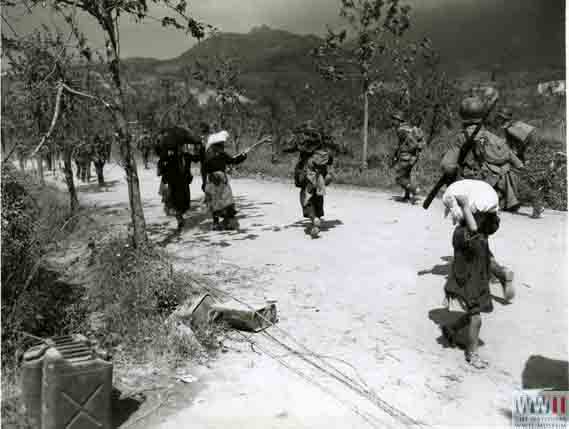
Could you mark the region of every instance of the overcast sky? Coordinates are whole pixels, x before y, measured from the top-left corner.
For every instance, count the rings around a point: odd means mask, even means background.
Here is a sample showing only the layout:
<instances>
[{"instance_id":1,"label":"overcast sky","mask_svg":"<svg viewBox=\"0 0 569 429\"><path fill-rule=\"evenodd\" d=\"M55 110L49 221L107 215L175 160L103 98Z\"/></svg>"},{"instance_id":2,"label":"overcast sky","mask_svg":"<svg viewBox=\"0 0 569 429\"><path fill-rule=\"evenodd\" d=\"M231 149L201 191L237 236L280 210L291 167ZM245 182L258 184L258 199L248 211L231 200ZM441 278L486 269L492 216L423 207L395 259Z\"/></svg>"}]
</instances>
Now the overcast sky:
<instances>
[{"instance_id":1,"label":"overcast sky","mask_svg":"<svg viewBox=\"0 0 569 429\"><path fill-rule=\"evenodd\" d=\"M264 24L277 28L303 34L323 34L327 24L335 25L340 22L338 16L339 0L189 0L193 16L226 32L248 32L252 27ZM558 27L563 13L563 0L408 0L404 2L412 6L414 23L420 28L433 20L444 24L447 16L449 25L467 21L483 28L485 23L471 18L479 15L482 21L485 13L490 15L508 8L522 16L540 15L541 19L537 20L530 26L525 22L516 27L515 18L510 23L506 17L502 25L512 27L512 38L518 32L533 32L538 35L552 30L551 26ZM164 29L159 23L148 21L141 25L125 19L121 26L121 57L151 57L164 59L176 57L192 46L195 41L179 31ZM28 32L42 23L50 25L57 21L48 9L37 6L32 17L19 10L10 10L10 22L16 31L23 33ZM81 28L97 46L102 46L101 34L96 24L89 18L81 19ZM163 16L160 9L153 6L151 13L156 17ZM11 32L3 22L2 32Z\"/></svg>"}]
</instances>

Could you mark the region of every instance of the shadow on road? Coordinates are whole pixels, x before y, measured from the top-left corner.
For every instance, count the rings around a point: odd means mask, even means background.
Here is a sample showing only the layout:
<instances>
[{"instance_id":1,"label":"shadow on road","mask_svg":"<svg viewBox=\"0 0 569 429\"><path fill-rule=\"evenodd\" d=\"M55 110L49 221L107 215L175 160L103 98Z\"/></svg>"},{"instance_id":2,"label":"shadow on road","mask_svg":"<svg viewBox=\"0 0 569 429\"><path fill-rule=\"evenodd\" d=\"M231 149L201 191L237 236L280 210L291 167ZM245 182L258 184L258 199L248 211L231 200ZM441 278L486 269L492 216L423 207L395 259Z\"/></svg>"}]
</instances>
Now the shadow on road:
<instances>
[{"instance_id":1,"label":"shadow on road","mask_svg":"<svg viewBox=\"0 0 569 429\"><path fill-rule=\"evenodd\" d=\"M564 391L569 390L569 363L566 361L550 359L539 355L532 355L526 362L522 375L522 385L524 389L532 389L551 388Z\"/></svg>"},{"instance_id":2,"label":"shadow on road","mask_svg":"<svg viewBox=\"0 0 569 429\"><path fill-rule=\"evenodd\" d=\"M129 397L121 398L121 392L117 389L113 387L112 396L112 428L118 428L129 419L129 417L137 411L144 402L145 400L144 396L140 394L137 398Z\"/></svg>"},{"instance_id":3,"label":"shadow on road","mask_svg":"<svg viewBox=\"0 0 569 429\"><path fill-rule=\"evenodd\" d=\"M434 322L441 330L445 326L449 326L455 323L459 318L465 314L464 312L456 311L451 311L446 308L437 308L429 311L428 315L430 320ZM462 349L465 347L466 341L466 331L463 329L457 333L456 338L457 346ZM453 348L442 334L442 330L440 336L435 340L444 348ZM482 340L479 339L479 345L481 346L485 344Z\"/></svg>"},{"instance_id":4,"label":"shadow on road","mask_svg":"<svg viewBox=\"0 0 569 429\"><path fill-rule=\"evenodd\" d=\"M310 221L306 219L304 219L285 226L281 229L299 228L303 228L305 233L309 235L311 226ZM334 220L323 220L320 227L320 232L326 232L331 230L337 227L337 226L344 225L341 220L336 219Z\"/></svg>"},{"instance_id":5,"label":"shadow on road","mask_svg":"<svg viewBox=\"0 0 569 429\"><path fill-rule=\"evenodd\" d=\"M253 240L259 238L258 234L251 233L247 228L240 228L237 230L231 230L213 231L213 220L210 213L206 210L201 209L201 199L192 201L190 209L185 215L185 226L179 231L173 222L173 227L168 227L170 221L151 224L147 227L150 234L159 240L155 242L160 246L164 247L172 243L182 243L186 244L199 243L215 246L226 247L231 246L231 242L240 241ZM247 219L265 216L258 209L258 205L274 204L269 202L263 203L252 202L243 197L236 197L236 205L238 212L237 219ZM186 231L190 233L185 236Z\"/></svg>"},{"instance_id":6,"label":"shadow on road","mask_svg":"<svg viewBox=\"0 0 569 429\"><path fill-rule=\"evenodd\" d=\"M420 276L430 274L442 276L448 276L450 273L450 268L452 264L452 256L445 256L440 258L447 263L443 264L436 264L431 268L427 270L422 270L417 273Z\"/></svg>"},{"instance_id":7,"label":"shadow on road","mask_svg":"<svg viewBox=\"0 0 569 429\"><path fill-rule=\"evenodd\" d=\"M96 193L111 192L113 188L122 183L122 180L113 180L109 181L106 181L104 185L99 185L98 182L81 184L77 186L77 191L85 193Z\"/></svg>"},{"instance_id":8,"label":"shadow on road","mask_svg":"<svg viewBox=\"0 0 569 429\"><path fill-rule=\"evenodd\" d=\"M418 205L421 200L420 201L420 197L418 197L412 202L408 199L406 199L402 196L398 195L394 195L389 198L392 202L393 201L403 204L414 205Z\"/></svg>"}]
</instances>

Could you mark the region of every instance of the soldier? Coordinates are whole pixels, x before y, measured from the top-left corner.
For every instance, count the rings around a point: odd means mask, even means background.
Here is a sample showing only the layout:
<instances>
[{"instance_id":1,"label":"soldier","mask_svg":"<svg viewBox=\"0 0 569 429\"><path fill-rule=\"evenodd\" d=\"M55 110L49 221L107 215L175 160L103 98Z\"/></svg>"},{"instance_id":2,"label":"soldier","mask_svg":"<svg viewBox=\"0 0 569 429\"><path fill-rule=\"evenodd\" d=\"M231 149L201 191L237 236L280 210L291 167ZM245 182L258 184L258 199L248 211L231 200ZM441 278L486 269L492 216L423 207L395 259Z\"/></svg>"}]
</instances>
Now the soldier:
<instances>
[{"instance_id":1,"label":"soldier","mask_svg":"<svg viewBox=\"0 0 569 429\"><path fill-rule=\"evenodd\" d=\"M210 135L211 129L208 123L204 122L200 122L200 136L201 144L199 148L200 166L200 172L202 180L201 188L205 195L205 190L207 178L207 175L205 167L205 150L207 142L208 136Z\"/></svg>"},{"instance_id":2,"label":"soldier","mask_svg":"<svg viewBox=\"0 0 569 429\"><path fill-rule=\"evenodd\" d=\"M483 124L475 139L475 143L472 149L465 158L463 165L459 166L458 161L460 150L476 127L482 120L486 112L486 104L478 97L468 97L461 103L460 112L463 128L456 137L454 143L444 156L442 166L444 173L459 179L470 179L487 181L499 194L501 210L516 212L520 205L517 195L518 180L515 170L523 167L523 163L512 150L505 141L487 130Z\"/></svg>"},{"instance_id":3,"label":"soldier","mask_svg":"<svg viewBox=\"0 0 569 429\"><path fill-rule=\"evenodd\" d=\"M406 122L404 115L401 111L396 111L391 116L392 122L392 126L396 131L398 139L398 147L394 157L392 167L395 167L396 175L396 183L402 187L405 193L403 199L406 202L416 203L416 195L420 189L413 183L411 178L412 170L416 163L421 152L425 146L425 139L423 131L420 128L412 126Z\"/></svg>"},{"instance_id":4,"label":"soldier","mask_svg":"<svg viewBox=\"0 0 569 429\"><path fill-rule=\"evenodd\" d=\"M459 180L464 179L483 180L495 189L501 199L500 204L503 209L515 210L520 206L515 194L516 188L515 178L511 171L511 167L521 168L523 165L504 140L497 137L482 126L476 137L472 150L467 154L463 165L459 166L458 161L460 149L485 115L487 106L479 97L467 97L461 104L459 112L463 122L463 129L455 138L453 144L444 156L441 165L444 173L455 177ZM507 301L511 301L514 296L513 280L514 272L498 264L492 255L491 264L491 271L500 281L504 290L504 295Z\"/></svg>"},{"instance_id":5,"label":"soldier","mask_svg":"<svg viewBox=\"0 0 569 429\"><path fill-rule=\"evenodd\" d=\"M544 210L545 197L553 185L552 180L557 172L559 166L564 160L563 144L560 140L545 134L542 130L520 121L514 121L511 109L504 107L497 112L496 119L496 125L503 129L506 140L511 148L524 163L525 169L522 180L526 182L530 191L533 209L532 218L540 218Z\"/></svg>"}]
</instances>

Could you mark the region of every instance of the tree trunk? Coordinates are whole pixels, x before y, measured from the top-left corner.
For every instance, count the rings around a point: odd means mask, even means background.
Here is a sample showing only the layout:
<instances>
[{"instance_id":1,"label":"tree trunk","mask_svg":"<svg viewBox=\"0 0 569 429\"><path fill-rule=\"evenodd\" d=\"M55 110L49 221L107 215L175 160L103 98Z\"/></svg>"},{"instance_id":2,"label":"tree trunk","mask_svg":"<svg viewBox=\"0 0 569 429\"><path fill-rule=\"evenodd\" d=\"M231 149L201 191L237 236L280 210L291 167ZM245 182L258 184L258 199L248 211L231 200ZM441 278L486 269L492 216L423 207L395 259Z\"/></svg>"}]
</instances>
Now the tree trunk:
<instances>
[{"instance_id":1,"label":"tree trunk","mask_svg":"<svg viewBox=\"0 0 569 429\"><path fill-rule=\"evenodd\" d=\"M106 28L110 40L112 48L109 53L112 57L109 62L109 66L115 88L113 114L118 135L119 146L123 167L126 174L130 209L132 224L132 243L133 247L138 247L144 245L147 241L146 227L141 197L133 144L131 136L129 132L125 111L125 97L122 86L120 67L120 58L118 54L118 46L114 31L114 28Z\"/></svg>"},{"instance_id":2,"label":"tree trunk","mask_svg":"<svg viewBox=\"0 0 569 429\"><path fill-rule=\"evenodd\" d=\"M362 163L361 168L362 170L366 170L368 165L367 163L368 155L367 157L368 147L368 131L369 113L368 108L369 110L369 106L368 93L367 88L364 88L364 94L363 92L364 102L364 114L363 131L362 129L363 137Z\"/></svg>"},{"instance_id":3,"label":"tree trunk","mask_svg":"<svg viewBox=\"0 0 569 429\"><path fill-rule=\"evenodd\" d=\"M98 182L99 186L104 186L105 184L104 176L103 171L105 163L104 161L94 161L94 164L96 172Z\"/></svg>"},{"instance_id":4,"label":"tree trunk","mask_svg":"<svg viewBox=\"0 0 569 429\"><path fill-rule=\"evenodd\" d=\"M52 152L50 150L46 155L46 161L48 170L51 171L53 170L52 165L52 160L53 160L52 156Z\"/></svg>"},{"instance_id":5,"label":"tree trunk","mask_svg":"<svg viewBox=\"0 0 569 429\"><path fill-rule=\"evenodd\" d=\"M24 172L26 167L26 160L24 156L22 155L20 155L19 158L19 165L22 172Z\"/></svg>"},{"instance_id":6,"label":"tree trunk","mask_svg":"<svg viewBox=\"0 0 569 429\"><path fill-rule=\"evenodd\" d=\"M134 150L127 126L127 122L123 112L119 110L115 110L115 118L116 124L119 130L119 146L124 170L126 174L128 189L129 201L131 212L131 218L133 231L132 232L133 245L136 247L144 244L147 240L146 227L140 191L136 162L134 155Z\"/></svg>"},{"instance_id":7,"label":"tree trunk","mask_svg":"<svg viewBox=\"0 0 569 429\"><path fill-rule=\"evenodd\" d=\"M274 130L273 135L273 139L271 143L271 163L274 164L278 163L278 150L280 142L281 137L280 128L279 130L278 128Z\"/></svg>"},{"instance_id":8,"label":"tree trunk","mask_svg":"<svg viewBox=\"0 0 569 429\"><path fill-rule=\"evenodd\" d=\"M41 185L43 186L45 185L45 181L43 165L43 158L41 154L38 154L36 158L37 166L38 170L38 174L40 181Z\"/></svg>"},{"instance_id":9,"label":"tree trunk","mask_svg":"<svg viewBox=\"0 0 569 429\"><path fill-rule=\"evenodd\" d=\"M79 204L76 189L74 183L71 154L70 150L64 150L63 154L64 160L63 166L65 179L67 186L69 194L70 200L70 209L72 216L78 210Z\"/></svg>"}]
</instances>

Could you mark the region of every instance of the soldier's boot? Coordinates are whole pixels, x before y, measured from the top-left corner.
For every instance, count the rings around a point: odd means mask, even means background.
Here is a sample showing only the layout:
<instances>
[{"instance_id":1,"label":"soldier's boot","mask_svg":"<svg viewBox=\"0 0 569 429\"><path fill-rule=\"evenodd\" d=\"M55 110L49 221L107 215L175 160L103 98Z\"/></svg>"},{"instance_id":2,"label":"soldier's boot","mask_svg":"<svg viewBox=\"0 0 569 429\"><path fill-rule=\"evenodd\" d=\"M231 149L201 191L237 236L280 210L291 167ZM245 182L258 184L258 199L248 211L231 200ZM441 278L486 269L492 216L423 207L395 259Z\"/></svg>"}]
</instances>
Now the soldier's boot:
<instances>
[{"instance_id":1,"label":"soldier's boot","mask_svg":"<svg viewBox=\"0 0 569 429\"><path fill-rule=\"evenodd\" d=\"M542 205L535 205L533 208L532 216L530 216L534 219L538 219L542 218L542 215L545 209L544 208Z\"/></svg>"},{"instance_id":2,"label":"soldier's boot","mask_svg":"<svg viewBox=\"0 0 569 429\"><path fill-rule=\"evenodd\" d=\"M419 192L419 188L417 186L413 185L409 185L407 189L407 191L409 195L408 199L411 204L416 204L418 200L417 193Z\"/></svg>"},{"instance_id":3,"label":"soldier's boot","mask_svg":"<svg viewBox=\"0 0 569 429\"><path fill-rule=\"evenodd\" d=\"M504 298L507 302L511 302L515 296L515 289L513 284L514 276L514 272L498 264L494 258L492 258L490 267L492 273L500 282L502 286L503 290Z\"/></svg>"}]
</instances>

